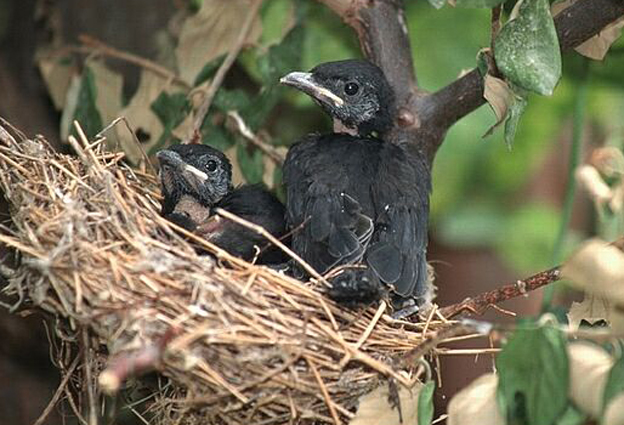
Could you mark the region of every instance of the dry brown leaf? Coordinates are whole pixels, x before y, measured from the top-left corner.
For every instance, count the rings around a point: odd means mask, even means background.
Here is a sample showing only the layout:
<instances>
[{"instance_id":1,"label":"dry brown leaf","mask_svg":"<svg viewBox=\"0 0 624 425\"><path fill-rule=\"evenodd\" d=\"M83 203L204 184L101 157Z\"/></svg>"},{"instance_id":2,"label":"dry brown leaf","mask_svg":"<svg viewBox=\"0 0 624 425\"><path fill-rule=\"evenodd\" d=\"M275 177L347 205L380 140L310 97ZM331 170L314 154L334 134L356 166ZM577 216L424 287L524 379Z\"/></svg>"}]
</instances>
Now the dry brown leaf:
<instances>
[{"instance_id":1,"label":"dry brown leaf","mask_svg":"<svg viewBox=\"0 0 624 425\"><path fill-rule=\"evenodd\" d=\"M498 407L496 395L498 382L498 376L493 373L489 373L481 376L459 392L449 401L447 425L480 425L484 424L493 425L504 425L506 422Z\"/></svg>"},{"instance_id":2,"label":"dry brown leaf","mask_svg":"<svg viewBox=\"0 0 624 425\"><path fill-rule=\"evenodd\" d=\"M87 64L93 74L97 94L95 104L102 120L103 125L106 125L118 117L122 107L123 76L107 67L102 61L96 60L89 60Z\"/></svg>"},{"instance_id":3,"label":"dry brown leaf","mask_svg":"<svg viewBox=\"0 0 624 425\"><path fill-rule=\"evenodd\" d=\"M604 350L598 346L587 342L575 342L568 345L567 349L568 351L570 376L569 391L571 400L585 413L590 415L594 418L598 418L601 412L604 388L608 378L610 370L614 362L613 358Z\"/></svg>"},{"instance_id":4,"label":"dry brown leaf","mask_svg":"<svg viewBox=\"0 0 624 425\"><path fill-rule=\"evenodd\" d=\"M50 96L54 105L57 110L61 110L64 108L67 95L72 78L75 74L75 67L69 63L66 63L60 59L47 57L38 60L37 64Z\"/></svg>"},{"instance_id":5,"label":"dry brown leaf","mask_svg":"<svg viewBox=\"0 0 624 425\"><path fill-rule=\"evenodd\" d=\"M601 422L602 425L624 425L624 394L620 394L612 399L606 408L604 414L603 418Z\"/></svg>"},{"instance_id":6,"label":"dry brown leaf","mask_svg":"<svg viewBox=\"0 0 624 425\"><path fill-rule=\"evenodd\" d=\"M609 146L596 149L592 152L590 162L602 174L609 177L621 176L624 175L624 155L620 149L612 146Z\"/></svg>"},{"instance_id":7,"label":"dry brown leaf","mask_svg":"<svg viewBox=\"0 0 624 425\"><path fill-rule=\"evenodd\" d=\"M622 30L624 27L624 17L607 26L597 34L575 48L576 51L582 55L595 60L603 60L611 45L621 36Z\"/></svg>"},{"instance_id":8,"label":"dry brown leaf","mask_svg":"<svg viewBox=\"0 0 624 425\"><path fill-rule=\"evenodd\" d=\"M484 97L492 108L495 114L497 121L496 125L501 124L507 115L508 107L513 103L514 99L513 93L506 82L504 80L488 75L485 76L484 83Z\"/></svg>"},{"instance_id":9,"label":"dry brown leaf","mask_svg":"<svg viewBox=\"0 0 624 425\"><path fill-rule=\"evenodd\" d=\"M563 266L562 271L563 277L571 281L577 287L589 293L597 295L610 300L616 305L624 306L624 254L618 248L598 239L593 239L583 245Z\"/></svg>"},{"instance_id":10,"label":"dry brown leaf","mask_svg":"<svg viewBox=\"0 0 624 425\"><path fill-rule=\"evenodd\" d=\"M582 302L573 302L567 315L570 326L572 330L576 330L579 328L581 321L586 320L591 326L600 320L604 320L608 323L610 323L610 306L608 301L600 297L590 294L586 294Z\"/></svg>"},{"instance_id":11,"label":"dry brown leaf","mask_svg":"<svg viewBox=\"0 0 624 425\"><path fill-rule=\"evenodd\" d=\"M245 183L245 180L241 171L240 165L238 161L237 154L237 145L235 144L228 149L224 151L224 153L230 161L232 165L232 182L234 186L238 186Z\"/></svg>"},{"instance_id":12,"label":"dry brown leaf","mask_svg":"<svg viewBox=\"0 0 624 425\"><path fill-rule=\"evenodd\" d=\"M66 141L69 135L71 127L73 124L74 114L78 105L78 99L82 83L82 78L78 75L73 75L66 93L66 97L62 111L60 123L60 139Z\"/></svg>"},{"instance_id":13,"label":"dry brown leaf","mask_svg":"<svg viewBox=\"0 0 624 425\"><path fill-rule=\"evenodd\" d=\"M193 84L198 74L207 63L228 52L235 43L241 31L241 24L251 5L252 0L204 0L201 8L197 13L186 20L181 31L178 46L176 50L176 55L180 72L180 77L190 84ZM256 17L245 43L252 44L257 41L262 32L260 18Z\"/></svg>"},{"instance_id":14,"label":"dry brown leaf","mask_svg":"<svg viewBox=\"0 0 624 425\"><path fill-rule=\"evenodd\" d=\"M127 118L130 124L135 131L141 129L145 134L149 135L149 141L143 145L146 152L150 145L157 141L163 130L162 124L158 118L151 109L151 105L163 91L167 91L170 87L170 82L163 78L147 70L143 70L140 79L139 87L129 103L119 114ZM117 135L123 150L131 162L136 163L142 158L142 153L131 135L123 125L117 128Z\"/></svg>"},{"instance_id":15,"label":"dry brown leaf","mask_svg":"<svg viewBox=\"0 0 624 425\"><path fill-rule=\"evenodd\" d=\"M624 311L621 309L611 308L609 312L611 328L616 335L624 335Z\"/></svg>"},{"instance_id":16,"label":"dry brown leaf","mask_svg":"<svg viewBox=\"0 0 624 425\"><path fill-rule=\"evenodd\" d=\"M389 392L388 385L381 385L371 392L360 398L359 406L355 416L349 423L349 425L393 425L416 424L418 421L418 397L423 385L419 383L411 389L399 387L399 393L402 422L397 407L393 407L389 401Z\"/></svg>"},{"instance_id":17,"label":"dry brown leaf","mask_svg":"<svg viewBox=\"0 0 624 425\"><path fill-rule=\"evenodd\" d=\"M178 139L183 140L187 138L189 134L193 134L193 116L189 113L180 124L172 130L172 135Z\"/></svg>"},{"instance_id":18,"label":"dry brown leaf","mask_svg":"<svg viewBox=\"0 0 624 425\"><path fill-rule=\"evenodd\" d=\"M586 190L594 202L600 205L610 201L613 197L613 192L603 179L597 169L590 165L581 165L575 172L575 176L580 185Z\"/></svg>"},{"instance_id":19,"label":"dry brown leaf","mask_svg":"<svg viewBox=\"0 0 624 425\"><path fill-rule=\"evenodd\" d=\"M597 34L576 47L575 46L575 51L582 55L595 60L603 60L610 47L621 35L622 29L624 26L624 18L622 18L605 27ZM552 15L555 16L568 7L575 3L578 0L566 0L561 2L555 3L551 6Z\"/></svg>"}]
</instances>

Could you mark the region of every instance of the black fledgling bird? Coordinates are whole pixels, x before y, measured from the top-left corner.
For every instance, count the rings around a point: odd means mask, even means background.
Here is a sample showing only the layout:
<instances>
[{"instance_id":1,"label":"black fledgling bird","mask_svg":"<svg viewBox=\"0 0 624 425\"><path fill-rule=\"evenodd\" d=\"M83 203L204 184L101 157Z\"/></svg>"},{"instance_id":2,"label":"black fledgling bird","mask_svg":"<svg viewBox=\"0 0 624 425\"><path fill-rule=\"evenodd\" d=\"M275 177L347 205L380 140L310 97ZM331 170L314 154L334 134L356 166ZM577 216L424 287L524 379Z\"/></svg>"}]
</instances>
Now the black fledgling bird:
<instances>
[{"instance_id":1,"label":"black fledgling bird","mask_svg":"<svg viewBox=\"0 0 624 425\"><path fill-rule=\"evenodd\" d=\"M254 258L258 250L266 247L269 241L255 231L215 215L215 208L221 208L260 226L279 239L285 234L284 207L276 197L260 185L245 185L233 189L231 165L224 153L206 145L190 144L187 145L176 145L158 152L157 156L160 163L160 175L163 197L161 215L171 221L207 239L234 255L249 260ZM261 252L257 262L264 263L277 263L283 261L283 255L278 248L270 246Z\"/></svg>"},{"instance_id":2,"label":"black fledgling bird","mask_svg":"<svg viewBox=\"0 0 624 425\"><path fill-rule=\"evenodd\" d=\"M307 135L289 150L284 166L284 180L287 190L287 222L290 228L296 228L305 222L303 230L293 234L292 248L321 274L334 266L362 261L369 267L364 271L355 270L333 279L330 294L334 299L348 303L368 302L379 298L384 292L383 282L393 290L396 300L413 297L421 304L428 295L426 255L430 184L430 171L424 156L410 143L387 144L378 137L390 129L395 110L394 95L382 71L372 63L362 60L348 60L321 64L308 73L294 72L282 78L281 83L294 87L311 96L334 120L334 133Z\"/></svg>"}]
</instances>

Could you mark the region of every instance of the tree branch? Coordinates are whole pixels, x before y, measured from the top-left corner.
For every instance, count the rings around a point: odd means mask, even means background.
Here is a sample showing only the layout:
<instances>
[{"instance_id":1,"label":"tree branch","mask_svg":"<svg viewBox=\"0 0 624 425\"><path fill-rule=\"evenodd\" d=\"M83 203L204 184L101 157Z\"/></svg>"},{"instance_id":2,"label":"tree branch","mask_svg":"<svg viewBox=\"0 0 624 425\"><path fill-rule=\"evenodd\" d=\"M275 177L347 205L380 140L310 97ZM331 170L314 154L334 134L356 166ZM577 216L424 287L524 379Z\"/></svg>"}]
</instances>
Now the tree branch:
<instances>
[{"instance_id":1,"label":"tree branch","mask_svg":"<svg viewBox=\"0 0 624 425\"><path fill-rule=\"evenodd\" d=\"M490 307L507 300L525 295L529 292L537 289L561 279L561 268L559 266L536 274L524 280L519 280L515 282L490 291L485 292L477 296L465 299L464 301L440 309L439 311L445 318L450 318L464 312L481 315Z\"/></svg>"},{"instance_id":2,"label":"tree branch","mask_svg":"<svg viewBox=\"0 0 624 425\"><path fill-rule=\"evenodd\" d=\"M473 70L444 88L432 94L425 94L417 85L407 29L404 18L402 2L398 0L319 0L333 10L356 31L364 54L383 69L397 96L398 109L394 131L388 135L389 141L395 143L406 140L416 144L432 161L448 130L453 124L485 103L483 96L483 80L478 71ZM620 0L580 0L556 16L555 23L562 50L567 50L577 46L597 33L607 25L624 15L624 2Z\"/></svg>"},{"instance_id":3,"label":"tree branch","mask_svg":"<svg viewBox=\"0 0 624 425\"><path fill-rule=\"evenodd\" d=\"M418 113L421 122L428 127L432 126L446 130L456 122L476 109L484 103L483 92L483 81L477 69L473 70L444 88L417 102L412 106ZM580 0L555 17L555 24L561 48L564 51L572 49L596 34L606 26L624 15L624 2L620 0ZM425 148L431 161L443 141L443 137L427 139Z\"/></svg>"}]
</instances>

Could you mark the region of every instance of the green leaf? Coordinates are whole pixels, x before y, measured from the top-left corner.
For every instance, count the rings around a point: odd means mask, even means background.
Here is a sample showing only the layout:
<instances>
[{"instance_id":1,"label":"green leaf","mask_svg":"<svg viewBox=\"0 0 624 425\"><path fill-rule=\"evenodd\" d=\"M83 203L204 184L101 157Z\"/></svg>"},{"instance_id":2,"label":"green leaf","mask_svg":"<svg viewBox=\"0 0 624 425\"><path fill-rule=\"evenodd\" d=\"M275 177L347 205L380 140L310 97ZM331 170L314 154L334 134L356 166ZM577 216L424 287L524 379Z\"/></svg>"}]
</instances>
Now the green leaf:
<instances>
[{"instance_id":1,"label":"green leaf","mask_svg":"<svg viewBox=\"0 0 624 425\"><path fill-rule=\"evenodd\" d=\"M507 0L456 0L456 7L475 8L491 8L501 3L503 3Z\"/></svg>"},{"instance_id":2,"label":"green leaf","mask_svg":"<svg viewBox=\"0 0 624 425\"><path fill-rule=\"evenodd\" d=\"M239 143L237 146L237 160L244 178L250 184L255 184L263 182L264 164L262 152L258 149L254 149L250 152L244 144Z\"/></svg>"},{"instance_id":3,"label":"green leaf","mask_svg":"<svg viewBox=\"0 0 624 425\"><path fill-rule=\"evenodd\" d=\"M179 93L169 94L163 91L150 106L151 110L156 114L163 126L163 132L157 142L150 149L149 154L151 155L162 148L170 138L172 132L184 119L190 110L190 105L184 93Z\"/></svg>"},{"instance_id":4,"label":"green leaf","mask_svg":"<svg viewBox=\"0 0 624 425\"><path fill-rule=\"evenodd\" d=\"M77 99L76 108L72 119L78 121L89 139L96 135L102 128L102 120L97 108L96 102L97 96L97 89L95 83L95 78L93 73L89 67L86 67L82 76L80 88ZM72 122L70 134L77 134Z\"/></svg>"},{"instance_id":5,"label":"green leaf","mask_svg":"<svg viewBox=\"0 0 624 425\"><path fill-rule=\"evenodd\" d=\"M557 419L555 425L580 425L585 423L587 419L587 416L581 412L575 407L571 404L569 404L567 409L562 416Z\"/></svg>"},{"instance_id":6,"label":"green leaf","mask_svg":"<svg viewBox=\"0 0 624 425\"><path fill-rule=\"evenodd\" d=\"M616 363L612 367L610 371L604 391L603 396L603 411L608 405L611 400L615 397L620 394L624 391L624 356L620 356Z\"/></svg>"},{"instance_id":7,"label":"green leaf","mask_svg":"<svg viewBox=\"0 0 624 425\"><path fill-rule=\"evenodd\" d=\"M438 9L442 8L445 4L447 0L428 0L431 5L435 8Z\"/></svg>"},{"instance_id":8,"label":"green leaf","mask_svg":"<svg viewBox=\"0 0 624 425\"><path fill-rule=\"evenodd\" d=\"M202 126L201 131L202 135L202 143L213 147L223 152L232 147L235 142L233 139L231 132L227 131L221 126L214 125L207 118Z\"/></svg>"},{"instance_id":9,"label":"green leaf","mask_svg":"<svg viewBox=\"0 0 624 425\"><path fill-rule=\"evenodd\" d=\"M434 395L435 385L434 381L428 381L421 389L418 398L418 425L430 425L432 421L434 412L433 395Z\"/></svg>"},{"instance_id":10,"label":"green leaf","mask_svg":"<svg viewBox=\"0 0 624 425\"><path fill-rule=\"evenodd\" d=\"M260 13L262 21L262 28L261 43L266 46L279 43L286 32L290 30L289 27L293 25L295 20L294 6L292 0L271 0L273 1L263 3Z\"/></svg>"},{"instance_id":11,"label":"green leaf","mask_svg":"<svg viewBox=\"0 0 624 425\"><path fill-rule=\"evenodd\" d=\"M193 86L196 87L213 77L223 62L227 54L223 54L205 64L204 66L198 74L194 82Z\"/></svg>"},{"instance_id":12,"label":"green leaf","mask_svg":"<svg viewBox=\"0 0 624 425\"><path fill-rule=\"evenodd\" d=\"M498 399L501 411L506 413L508 420L524 422L528 425L546 425L553 424L565 411L568 405L567 397L569 380L568 361L564 335L557 329L550 327L542 327L535 329L519 329L514 333L497 358L496 363L499 374Z\"/></svg>"},{"instance_id":13,"label":"green leaf","mask_svg":"<svg viewBox=\"0 0 624 425\"><path fill-rule=\"evenodd\" d=\"M477 68L481 76L484 77L486 76L489 70L489 64L490 60L488 57L488 53L489 49L481 49L477 54Z\"/></svg>"},{"instance_id":14,"label":"green leaf","mask_svg":"<svg viewBox=\"0 0 624 425\"><path fill-rule=\"evenodd\" d=\"M561 76L561 53L553 20L550 11L548 0L523 0L519 8L518 16L504 25L495 41L494 48L496 62L499 69L508 80L525 89L544 95L551 95Z\"/></svg>"},{"instance_id":15,"label":"green leaf","mask_svg":"<svg viewBox=\"0 0 624 425\"><path fill-rule=\"evenodd\" d=\"M302 25L297 25L286 35L281 43L276 45L271 46L266 54L258 58L258 69L262 79L263 85L259 95L255 99L239 109L242 117L252 130L255 131L260 128L274 107L281 98L283 93L283 87L279 85L279 80L282 76L291 71L300 68L302 57L302 51L305 32Z\"/></svg>"},{"instance_id":16,"label":"green leaf","mask_svg":"<svg viewBox=\"0 0 624 425\"><path fill-rule=\"evenodd\" d=\"M511 85L512 90L514 94L514 99L508 109L508 117L505 123L504 132L504 139L508 148L511 149L516 133L518 123L528 104L528 101L524 90L518 88Z\"/></svg>"},{"instance_id":17,"label":"green leaf","mask_svg":"<svg viewBox=\"0 0 624 425\"><path fill-rule=\"evenodd\" d=\"M236 110L238 111L254 103L246 92L240 89L231 89L231 90L220 88L215 95L212 105L214 108L226 113L229 111Z\"/></svg>"}]
</instances>

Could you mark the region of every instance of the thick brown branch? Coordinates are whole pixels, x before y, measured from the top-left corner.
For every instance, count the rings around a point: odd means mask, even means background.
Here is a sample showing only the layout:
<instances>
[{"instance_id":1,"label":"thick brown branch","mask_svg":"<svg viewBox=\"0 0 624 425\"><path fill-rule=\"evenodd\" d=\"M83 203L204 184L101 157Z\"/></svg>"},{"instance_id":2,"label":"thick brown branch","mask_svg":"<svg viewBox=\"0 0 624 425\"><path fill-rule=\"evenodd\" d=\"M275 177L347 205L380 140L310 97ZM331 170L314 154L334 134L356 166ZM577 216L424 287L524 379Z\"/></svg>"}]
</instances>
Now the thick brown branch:
<instances>
[{"instance_id":1,"label":"thick brown branch","mask_svg":"<svg viewBox=\"0 0 624 425\"><path fill-rule=\"evenodd\" d=\"M486 102L483 96L483 80L475 69L439 91L425 98L416 100L412 108L417 111L423 126L439 130L428 129L433 135L438 136L440 131L445 131L457 121ZM620 0L580 0L556 16L555 23L561 47L564 51L574 48L597 33L606 26L624 15L624 2ZM443 141L443 137L433 137L423 142L431 160Z\"/></svg>"},{"instance_id":2,"label":"thick brown branch","mask_svg":"<svg viewBox=\"0 0 624 425\"><path fill-rule=\"evenodd\" d=\"M483 81L477 70L473 70L449 85L435 93L428 95L417 88L415 74L407 29L401 0L319 0L333 10L356 31L363 51L368 58L382 67L395 91L400 109L397 116L396 127L402 130L393 132L389 137L390 141L409 140L419 145L432 160L443 140L447 130L456 122L482 105L485 101L483 97ZM624 15L624 0L580 0L555 17L555 23L562 50L567 50L577 46L620 17Z\"/></svg>"},{"instance_id":3,"label":"thick brown branch","mask_svg":"<svg viewBox=\"0 0 624 425\"><path fill-rule=\"evenodd\" d=\"M488 308L501 302L527 294L529 292L537 289L561 279L561 271L559 266L554 268L538 273L526 279L518 281L464 300L462 302L439 309L440 313L447 318L451 318L463 312L480 315L484 313Z\"/></svg>"}]
</instances>

